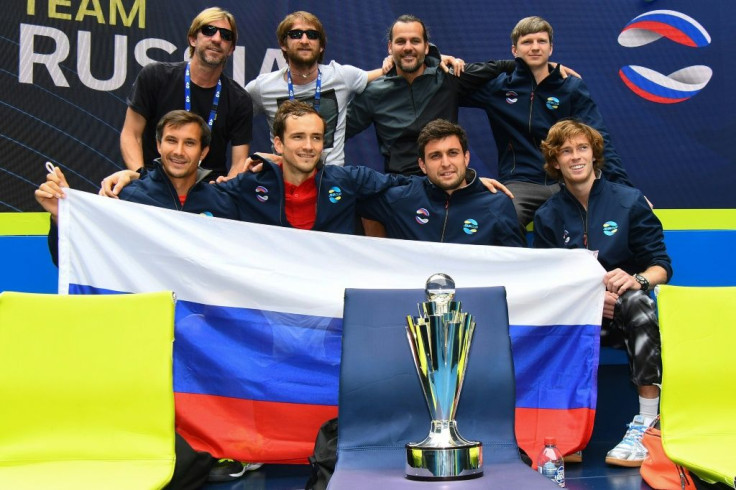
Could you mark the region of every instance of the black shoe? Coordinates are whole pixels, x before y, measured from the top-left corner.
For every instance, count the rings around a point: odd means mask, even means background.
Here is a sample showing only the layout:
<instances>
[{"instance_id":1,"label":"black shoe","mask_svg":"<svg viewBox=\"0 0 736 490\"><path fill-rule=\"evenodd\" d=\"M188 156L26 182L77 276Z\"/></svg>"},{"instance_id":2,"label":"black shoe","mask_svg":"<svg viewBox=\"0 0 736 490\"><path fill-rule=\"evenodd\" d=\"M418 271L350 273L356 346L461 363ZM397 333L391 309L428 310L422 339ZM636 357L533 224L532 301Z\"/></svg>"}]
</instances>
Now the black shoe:
<instances>
[{"instance_id":1,"label":"black shoe","mask_svg":"<svg viewBox=\"0 0 736 490\"><path fill-rule=\"evenodd\" d=\"M256 470L263 465L259 463L245 463L229 459L223 458L214 463L209 473L208 480L210 482L222 482L235 480L243 476L246 472Z\"/></svg>"}]
</instances>

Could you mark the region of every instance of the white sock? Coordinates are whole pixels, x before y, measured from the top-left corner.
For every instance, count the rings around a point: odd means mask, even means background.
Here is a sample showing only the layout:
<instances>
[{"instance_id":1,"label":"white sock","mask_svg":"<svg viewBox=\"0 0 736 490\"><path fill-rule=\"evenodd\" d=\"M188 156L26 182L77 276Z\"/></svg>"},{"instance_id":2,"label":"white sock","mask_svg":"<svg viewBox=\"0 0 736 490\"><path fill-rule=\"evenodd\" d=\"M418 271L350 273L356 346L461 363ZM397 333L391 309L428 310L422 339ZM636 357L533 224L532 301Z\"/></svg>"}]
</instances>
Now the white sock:
<instances>
[{"instance_id":1,"label":"white sock","mask_svg":"<svg viewBox=\"0 0 736 490\"><path fill-rule=\"evenodd\" d=\"M659 397L653 398L644 398L639 395L640 414L644 417L646 422L650 423L657 417L658 413Z\"/></svg>"}]
</instances>

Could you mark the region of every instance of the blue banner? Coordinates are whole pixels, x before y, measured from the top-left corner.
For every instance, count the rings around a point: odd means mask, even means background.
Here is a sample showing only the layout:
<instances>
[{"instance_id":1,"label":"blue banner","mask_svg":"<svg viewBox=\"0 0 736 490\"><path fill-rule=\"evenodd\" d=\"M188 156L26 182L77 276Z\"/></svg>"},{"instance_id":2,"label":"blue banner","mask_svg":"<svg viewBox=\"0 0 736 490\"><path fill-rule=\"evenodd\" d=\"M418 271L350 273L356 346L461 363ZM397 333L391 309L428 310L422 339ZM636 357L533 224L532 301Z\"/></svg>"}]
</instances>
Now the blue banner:
<instances>
[{"instance_id":1,"label":"blue banner","mask_svg":"<svg viewBox=\"0 0 736 490\"><path fill-rule=\"evenodd\" d=\"M583 77L603 115L615 145L630 176L657 208L736 208L736 161L730 139L736 132L736 100L728 83L736 77L730 49L736 42L736 8L727 0L606 0L593 3L583 0L504 2L466 1L461 8L437 0L413 1L340 2L333 0L290 2L222 1L218 5L233 12L239 24L238 46L225 72L243 85L261 73L272 71L284 63L275 35L276 26L287 13L299 9L311 11L323 21L328 38L325 58L367 69L379 67L386 54L387 30L394 18L408 12L424 19L429 28L431 40L444 52L471 61L511 58L509 32L521 17L540 14L555 27L553 59L577 70ZM48 159L63 168L73 188L94 191L103 176L123 167L118 143L130 87L142 66L153 61L184 60L188 25L204 5L199 2L163 0L59 1L14 0L6 3L0 26L0 211L37 211L32 191L45 177L44 162ZM469 132L472 165L484 175L496 176L496 152L485 115L477 109L463 109L459 120ZM347 142L347 162L383 167L371 129ZM255 120L253 150L270 150L265 119Z\"/></svg>"}]
</instances>

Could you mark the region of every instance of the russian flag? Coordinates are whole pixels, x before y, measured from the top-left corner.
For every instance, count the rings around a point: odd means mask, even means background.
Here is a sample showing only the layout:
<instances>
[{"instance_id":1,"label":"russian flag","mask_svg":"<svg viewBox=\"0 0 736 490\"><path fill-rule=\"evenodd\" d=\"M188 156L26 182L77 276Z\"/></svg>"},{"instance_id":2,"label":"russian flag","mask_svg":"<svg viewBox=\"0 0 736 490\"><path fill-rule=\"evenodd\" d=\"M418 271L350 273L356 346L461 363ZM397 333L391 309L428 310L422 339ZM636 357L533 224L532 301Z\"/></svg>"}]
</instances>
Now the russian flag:
<instances>
[{"instance_id":1,"label":"russian flag","mask_svg":"<svg viewBox=\"0 0 736 490\"><path fill-rule=\"evenodd\" d=\"M155 208L70 190L60 206L59 293L88 294L174 290L177 296L174 383L178 430L196 449L210 451L214 456L270 463L303 463L311 453L319 425L336 415L344 288L414 289L422 286L432 273L445 272L454 278L458 287L506 286L517 383L517 440L529 454L535 454L545 436L556 435L560 449L566 453L584 446L590 438L594 417L600 322L603 303L602 269L591 252L583 250L537 250L419 242L340 235L251 224ZM407 305L407 314L415 313L416 305Z\"/></svg>"}]
</instances>

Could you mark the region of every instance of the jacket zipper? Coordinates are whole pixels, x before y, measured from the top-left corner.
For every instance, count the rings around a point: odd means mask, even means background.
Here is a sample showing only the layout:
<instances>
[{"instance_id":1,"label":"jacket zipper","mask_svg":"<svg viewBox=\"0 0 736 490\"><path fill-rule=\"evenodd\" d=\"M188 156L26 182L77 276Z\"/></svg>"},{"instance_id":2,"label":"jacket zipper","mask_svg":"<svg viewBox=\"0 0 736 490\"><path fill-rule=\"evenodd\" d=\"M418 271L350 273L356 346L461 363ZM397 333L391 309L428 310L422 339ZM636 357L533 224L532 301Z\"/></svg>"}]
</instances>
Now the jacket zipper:
<instances>
[{"instance_id":1,"label":"jacket zipper","mask_svg":"<svg viewBox=\"0 0 736 490\"><path fill-rule=\"evenodd\" d=\"M440 242L444 242L445 232L449 214L449 204L450 196L448 196L446 201L445 208L445 215L442 229L441 238Z\"/></svg>"},{"instance_id":2,"label":"jacket zipper","mask_svg":"<svg viewBox=\"0 0 736 490\"><path fill-rule=\"evenodd\" d=\"M578 209L580 214L581 220L583 223L583 243L585 248L589 250L588 237L588 213L579 207Z\"/></svg>"},{"instance_id":3,"label":"jacket zipper","mask_svg":"<svg viewBox=\"0 0 736 490\"><path fill-rule=\"evenodd\" d=\"M315 230L318 224L320 196L322 189L321 185L324 174L323 168L322 170L317 170L318 174L319 172L319 177L316 183L317 187L317 200L315 206L315 220L313 225L312 230Z\"/></svg>"},{"instance_id":4,"label":"jacket zipper","mask_svg":"<svg viewBox=\"0 0 736 490\"><path fill-rule=\"evenodd\" d=\"M166 176L165 178L167 179L168 189L170 195L175 205L175 210L179 211L183 210L183 206L180 201L176 190L170 180Z\"/></svg>"}]
</instances>

